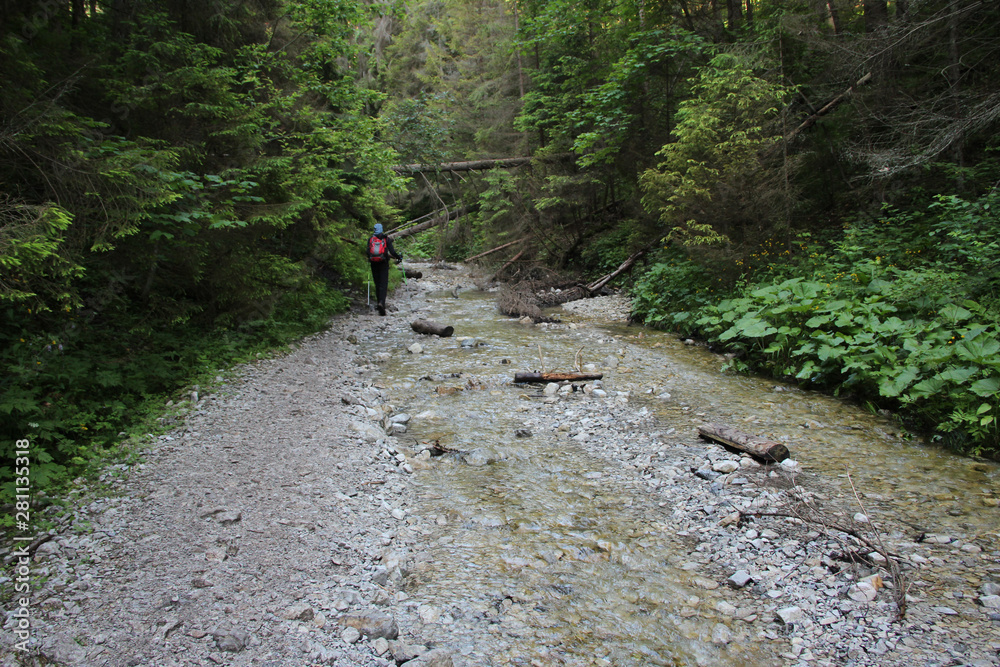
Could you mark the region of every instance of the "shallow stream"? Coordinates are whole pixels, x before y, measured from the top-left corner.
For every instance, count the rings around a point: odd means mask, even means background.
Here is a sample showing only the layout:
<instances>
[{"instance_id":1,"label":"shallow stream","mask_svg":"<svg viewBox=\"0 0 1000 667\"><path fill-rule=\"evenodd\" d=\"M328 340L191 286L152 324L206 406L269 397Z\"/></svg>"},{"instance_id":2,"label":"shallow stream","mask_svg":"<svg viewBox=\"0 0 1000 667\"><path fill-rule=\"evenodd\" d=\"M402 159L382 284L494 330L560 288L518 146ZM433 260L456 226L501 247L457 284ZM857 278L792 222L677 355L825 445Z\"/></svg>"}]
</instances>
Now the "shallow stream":
<instances>
[{"instance_id":1,"label":"shallow stream","mask_svg":"<svg viewBox=\"0 0 1000 667\"><path fill-rule=\"evenodd\" d=\"M497 314L494 295L469 289L456 296L448 290L426 294L427 313L395 314L401 318L427 317L454 326L454 338L440 338L396 330L371 343L371 351L392 350L392 358L381 376L394 409L414 416L401 443L438 441L449 448L477 453L473 466L456 456L441 456L414 476L421 491L420 514L433 518L429 564L415 572L406 591L417 599L434 599L460 648L474 664L669 665L776 665L770 646L747 636L724 647L711 642L713 629L721 619L714 606L726 593L694 586L695 573L683 567L688 550L666 526L670 511L641 485L625 483L620 472L559 430L559 424L582 424L595 433L610 418L595 399L543 404L539 387L510 384L515 370L573 370L575 362L617 366L604 372L605 401L621 400L616 392L627 392L630 407L655 415L656 428L640 436L663 442L696 442L699 423L718 422L785 443L801 466L850 494L853 481L874 520L890 514L917 533L942 533L998 542L997 509L984 506L998 489L999 466L953 456L935 447L902 438L892 421L837 399L759 378L722 372L723 358L662 332L589 320L555 309L563 324L528 326ZM489 633L462 635L461 616L469 610L493 620ZM474 337L479 344L463 348L458 337ZM425 348L420 355L405 352L416 341Z\"/></svg>"}]
</instances>

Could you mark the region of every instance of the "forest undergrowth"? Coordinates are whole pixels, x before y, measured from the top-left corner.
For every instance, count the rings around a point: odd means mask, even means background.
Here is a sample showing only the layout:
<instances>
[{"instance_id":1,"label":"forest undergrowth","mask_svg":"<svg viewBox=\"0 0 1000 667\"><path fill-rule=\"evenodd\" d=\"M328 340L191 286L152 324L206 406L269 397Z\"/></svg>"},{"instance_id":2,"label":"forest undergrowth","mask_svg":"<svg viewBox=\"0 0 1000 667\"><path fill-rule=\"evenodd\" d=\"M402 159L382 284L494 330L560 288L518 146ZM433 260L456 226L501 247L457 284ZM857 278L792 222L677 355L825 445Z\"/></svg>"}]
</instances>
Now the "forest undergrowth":
<instances>
[{"instance_id":1,"label":"forest undergrowth","mask_svg":"<svg viewBox=\"0 0 1000 667\"><path fill-rule=\"evenodd\" d=\"M996 236L1000 195L994 191L974 200L940 195L923 208L905 212L888 208L877 219L852 221L824 237L802 233L787 243L771 239L740 263L743 277L730 288L718 273L680 249L667 248L633 287L635 317L648 324L703 338L715 349L735 353L728 365L731 370L757 372L853 398L874 410L889 410L912 432L924 434L967 455L996 457L1000 452L998 391L1000 387L1000 243Z\"/></svg>"}]
</instances>

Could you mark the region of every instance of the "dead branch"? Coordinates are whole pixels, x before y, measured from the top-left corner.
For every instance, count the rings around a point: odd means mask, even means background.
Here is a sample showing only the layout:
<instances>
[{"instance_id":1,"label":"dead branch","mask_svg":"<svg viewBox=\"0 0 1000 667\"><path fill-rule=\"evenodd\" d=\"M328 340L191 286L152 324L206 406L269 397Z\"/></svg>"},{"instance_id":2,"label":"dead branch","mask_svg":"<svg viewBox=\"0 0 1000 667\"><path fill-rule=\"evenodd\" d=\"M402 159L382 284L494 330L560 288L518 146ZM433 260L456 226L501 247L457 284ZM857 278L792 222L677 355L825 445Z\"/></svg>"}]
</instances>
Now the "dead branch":
<instances>
[{"instance_id":1,"label":"dead branch","mask_svg":"<svg viewBox=\"0 0 1000 667\"><path fill-rule=\"evenodd\" d=\"M469 209L464 206L447 214L443 214L421 223L390 234L388 235L394 240L407 237L413 235L449 221L467 213Z\"/></svg>"},{"instance_id":2,"label":"dead branch","mask_svg":"<svg viewBox=\"0 0 1000 667\"><path fill-rule=\"evenodd\" d=\"M468 262L486 256L495 252L530 239L533 235L529 235L519 239L496 247L481 253L466 258L462 262Z\"/></svg>"},{"instance_id":3,"label":"dead branch","mask_svg":"<svg viewBox=\"0 0 1000 667\"><path fill-rule=\"evenodd\" d=\"M808 117L795 129L784 138L784 142L790 142L803 131L816 124L819 118L831 112L854 93L855 89L871 81L873 76L871 72L867 73L851 86Z\"/></svg>"},{"instance_id":4,"label":"dead branch","mask_svg":"<svg viewBox=\"0 0 1000 667\"><path fill-rule=\"evenodd\" d=\"M898 564L901 555L889 551L884 544L876 527L869 521L866 533L853 525L832 519L825 515L815 506L801 500L796 504L790 504L785 508L778 508L770 510L754 510L734 508L739 515L738 521L742 521L743 517L771 517L796 519L805 523L818 526L841 533L855 539L869 553L876 552L885 560L893 585L893 598L897 608L896 622L902 621L905 615L906 607L905 595L906 591L906 583ZM861 505L863 512L865 506Z\"/></svg>"}]
</instances>

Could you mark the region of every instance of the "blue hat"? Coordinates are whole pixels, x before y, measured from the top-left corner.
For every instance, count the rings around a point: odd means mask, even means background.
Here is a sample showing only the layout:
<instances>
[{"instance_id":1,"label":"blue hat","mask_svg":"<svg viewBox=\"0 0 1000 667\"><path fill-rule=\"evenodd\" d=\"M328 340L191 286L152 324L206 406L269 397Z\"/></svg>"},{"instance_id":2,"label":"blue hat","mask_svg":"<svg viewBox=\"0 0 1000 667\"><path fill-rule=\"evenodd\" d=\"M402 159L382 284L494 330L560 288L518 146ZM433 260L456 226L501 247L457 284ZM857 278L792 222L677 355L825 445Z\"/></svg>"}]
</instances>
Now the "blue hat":
<instances>
[{"instance_id":1,"label":"blue hat","mask_svg":"<svg viewBox=\"0 0 1000 667\"><path fill-rule=\"evenodd\" d=\"M378 223L377 222L374 226L374 233L377 234L382 234L383 232L383 228L382 224Z\"/></svg>"}]
</instances>

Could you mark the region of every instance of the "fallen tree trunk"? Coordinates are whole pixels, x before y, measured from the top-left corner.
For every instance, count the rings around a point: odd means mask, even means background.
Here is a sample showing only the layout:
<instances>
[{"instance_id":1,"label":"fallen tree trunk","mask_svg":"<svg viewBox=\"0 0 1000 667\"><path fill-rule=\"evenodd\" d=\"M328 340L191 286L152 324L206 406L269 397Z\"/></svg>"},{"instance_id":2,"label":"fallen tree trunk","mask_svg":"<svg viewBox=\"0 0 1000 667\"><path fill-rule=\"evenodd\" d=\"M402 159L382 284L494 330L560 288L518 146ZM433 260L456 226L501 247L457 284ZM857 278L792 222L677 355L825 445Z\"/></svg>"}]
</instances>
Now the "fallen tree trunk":
<instances>
[{"instance_id":1,"label":"fallen tree trunk","mask_svg":"<svg viewBox=\"0 0 1000 667\"><path fill-rule=\"evenodd\" d=\"M420 319L411 323L411 328L418 333L430 335L437 335L441 337L448 337L453 334L454 328L448 325L442 325L438 323L427 320Z\"/></svg>"},{"instance_id":2,"label":"fallen tree trunk","mask_svg":"<svg viewBox=\"0 0 1000 667\"><path fill-rule=\"evenodd\" d=\"M431 212L430 212L412 220L410 220L398 226L391 229L388 229L384 232L389 236L393 236L396 232L413 225L415 225L428 219L439 215L448 210L447 208L440 208Z\"/></svg>"},{"instance_id":3,"label":"fallen tree trunk","mask_svg":"<svg viewBox=\"0 0 1000 667\"><path fill-rule=\"evenodd\" d=\"M646 254L646 249L635 253L623 262L616 270L609 274L586 286L587 289L592 295L601 289L607 284L623 273L631 268L637 260Z\"/></svg>"},{"instance_id":4,"label":"fallen tree trunk","mask_svg":"<svg viewBox=\"0 0 1000 667\"><path fill-rule=\"evenodd\" d=\"M516 372L514 378L514 383L542 383L568 381L582 381L599 380L603 378L603 373L550 372Z\"/></svg>"},{"instance_id":5,"label":"fallen tree trunk","mask_svg":"<svg viewBox=\"0 0 1000 667\"><path fill-rule=\"evenodd\" d=\"M510 266L514 263L526 252L523 248L520 252L519 252L499 269L491 278L491 281L496 280L499 275Z\"/></svg>"},{"instance_id":6,"label":"fallen tree trunk","mask_svg":"<svg viewBox=\"0 0 1000 667\"><path fill-rule=\"evenodd\" d=\"M468 212L468 207L462 207L451 212L447 215L441 215L416 225L388 234L394 240L407 237L457 218Z\"/></svg>"},{"instance_id":7,"label":"fallen tree trunk","mask_svg":"<svg viewBox=\"0 0 1000 667\"><path fill-rule=\"evenodd\" d=\"M720 424L708 424L698 428L699 434L703 439L715 441L732 448L748 453L757 458L767 462L779 462L789 458L789 451L783 444L757 437Z\"/></svg>"},{"instance_id":8,"label":"fallen tree trunk","mask_svg":"<svg viewBox=\"0 0 1000 667\"><path fill-rule=\"evenodd\" d=\"M465 258L462 262L466 262L486 256L500 250L522 242L531 238L531 235L496 247L481 253Z\"/></svg>"},{"instance_id":9,"label":"fallen tree trunk","mask_svg":"<svg viewBox=\"0 0 1000 667\"><path fill-rule=\"evenodd\" d=\"M411 164L394 166L393 170L401 174L412 173L445 171L456 172L483 170L495 168L508 168L520 166L536 161L555 161L572 157L573 153L563 153L557 155L538 157L513 157L454 162L435 164Z\"/></svg>"},{"instance_id":10,"label":"fallen tree trunk","mask_svg":"<svg viewBox=\"0 0 1000 667\"><path fill-rule=\"evenodd\" d=\"M796 128L783 138L785 142L790 142L803 131L814 125L819 118L831 112L854 93L855 89L869 82L872 78L872 73L867 73L845 91L833 99L807 118Z\"/></svg>"}]
</instances>

